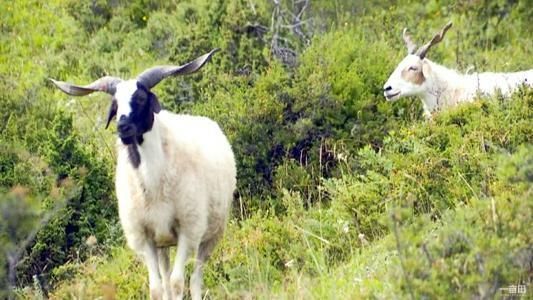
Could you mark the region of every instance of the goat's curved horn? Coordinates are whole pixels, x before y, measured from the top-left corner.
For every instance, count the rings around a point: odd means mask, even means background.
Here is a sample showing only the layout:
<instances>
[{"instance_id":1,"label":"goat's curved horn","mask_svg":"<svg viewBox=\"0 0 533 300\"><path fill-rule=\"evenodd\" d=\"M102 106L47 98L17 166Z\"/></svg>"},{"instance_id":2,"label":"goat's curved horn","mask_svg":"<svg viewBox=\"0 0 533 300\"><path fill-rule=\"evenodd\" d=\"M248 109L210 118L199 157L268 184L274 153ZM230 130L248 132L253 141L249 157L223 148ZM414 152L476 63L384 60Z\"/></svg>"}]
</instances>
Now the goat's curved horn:
<instances>
[{"instance_id":1,"label":"goat's curved horn","mask_svg":"<svg viewBox=\"0 0 533 300\"><path fill-rule=\"evenodd\" d=\"M123 80L116 77L106 76L99 79L88 85L84 86L80 86L65 82L55 80L50 78L51 81L61 90L67 94L74 96L83 96L98 91L105 92L112 95L115 93L117 84Z\"/></svg>"},{"instance_id":2,"label":"goat's curved horn","mask_svg":"<svg viewBox=\"0 0 533 300\"><path fill-rule=\"evenodd\" d=\"M422 59L425 57L429 49L436 44L440 42L443 38L445 34L452 25L452 22L450 21L443 27L441 31L434 36L431 41L419 48L415 55L417 55Z\"/></svg>"},{"instance_id":3,"label":"goat's curved horn","mask_svg":"<svg viewBox=\"0 0 533 300\"><path fill-rule=\"evenodd\" d=\"M220 50L219 48L216 48L211 51L199 57L192 61L180 66L174 66L170 65L166 66L156 66L146 70L139 75L138 74L137 80L146 87L150 89L159 83L163 79L169 76L176 75L185 75L193 73L200 69L210 58L214 53Z\"/></svg>"},{"instance_id":4,"label":"goat's curved horn","mask_svg":"<svg viewBox=\"0 0 533 300\"><path fill-rule=\"evenodd\" d=\"M407 28L405 28L404 27L402 36L407 48L408 52L408 54L414 54L416 50L417 46L413 41L411 35L407 32Z\"/></svg>"}]
</instances>

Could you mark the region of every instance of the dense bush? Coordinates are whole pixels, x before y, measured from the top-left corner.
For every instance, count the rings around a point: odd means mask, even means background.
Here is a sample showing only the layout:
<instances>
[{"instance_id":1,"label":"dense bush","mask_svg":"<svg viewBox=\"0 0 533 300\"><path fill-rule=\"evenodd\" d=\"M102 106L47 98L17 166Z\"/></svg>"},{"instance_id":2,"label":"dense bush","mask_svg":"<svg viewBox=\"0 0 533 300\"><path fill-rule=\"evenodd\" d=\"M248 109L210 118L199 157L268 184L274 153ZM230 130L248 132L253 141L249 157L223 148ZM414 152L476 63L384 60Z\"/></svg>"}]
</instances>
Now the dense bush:
<instances>
[{"instance_id":1,"label":"dense bush","mask_svg":"<svg viewBox=\"0 0 533 300\"><path fill-rule=\"evenodd\" d=\"M528 284L531 235L526 234L531 215L531 201L526 199L531 191L531 158L530 149L533 91L525 88L509 100L487 99L440 114L430 123L422 121L403 127L385 138L381 151L376 152L370 147L363 148L356 154L354 168L338 179L328 179L323 183L331 203L316 203L306 210L300 193L284 191L279 199L285 213L284 217L259 213L243 222L237 230L232 227L212 263L216 277L212 283L213 289L222 282L236 289L260 291L268 296L269 290L291 290L283 282L292 280L294 272L323 280L342 263L361 255L370 256L357 269L363 271L376 258L387 252L393 262L375 262L384 274L383 285L369 285L366 291L354 290L348 283L341 292L353 296L386 294L385 299L399 291L406 296L438 298L448 295L493 296L503 287L513 284ZM325 291L307 286L297 286L314 294L330 297L338 278L332 277ZM373 243L380 244L383 240L387 246L382 253L373 253ZM385 290L384 285L394 286L394 290ZM234 247L239 242L244 249Z\"/></svg>"},{"instance_id":2,"label":"dense bush","mask_svg":"<svg viewBox=\"0 0 533 300\"><path fill-rule=\"evenodd\" d=\"M518 146L527 144L533 135L533 131L529 123L533 117L530 110L533 106L533 94L527 89L516 94L512 100L488 101L481 100L471 106L463 106L452 112L442 113L426 126L409 126L393 132L385 139L383 147L378 153L367 147L360 150L356 158L357 164L350 174L332 181L330 188L333 198L341 201L357 227L367 235L377 230L375 225L387 211L387 207L398 205L409 209L414 215L427 214L435 220L446 210L467 202L479 191L485 195L492 180L494 168L490 164L496 154L503 152L514 152Z\"/></svg>"},{"instance_id":3,"label":"dense bush","mask_svg":"<svg viewBox=\"0 0 533 300\"><path fill-rule=\"evenodd\" d=\"M441 221L446 226L434 232L420 235L420 230L425 230L422 226L427 227L426 223L416 226L411 226L400 232L398 238L403 241L399 255L404 256L406 272L399 283L406 295L410 289L418 296L433 298L452 294L464 297L477 296L481 298L494 296L501 293L498 288L514 285L528 285L532 269L531 262L533 255L531 235L527 224L531 224L532 201L528 200L530 195L532 164L531 145L519 147L514 154L501 155L497 161L496 173L487 189L488 195L472 196L467 206L461 205L460 209L446 212ZM455 278L463 278L460 282Z\"/></svg>"}]
</instances>

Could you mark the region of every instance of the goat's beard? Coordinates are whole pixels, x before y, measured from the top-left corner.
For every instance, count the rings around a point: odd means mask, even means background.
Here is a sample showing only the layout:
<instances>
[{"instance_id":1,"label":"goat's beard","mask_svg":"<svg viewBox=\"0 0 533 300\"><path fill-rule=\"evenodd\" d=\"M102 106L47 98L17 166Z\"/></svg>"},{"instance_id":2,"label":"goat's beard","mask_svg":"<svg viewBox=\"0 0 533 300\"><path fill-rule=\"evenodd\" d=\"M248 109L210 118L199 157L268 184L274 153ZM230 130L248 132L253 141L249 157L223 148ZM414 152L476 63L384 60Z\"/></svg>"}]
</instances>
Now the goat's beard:
<instances>
[{"instance_id":1,"label":"goat's beard","mask_svg":"<svg viewBox=\"0 0 533 300\"><path fill-rule=\"evenodd\" d=\"M127 144L128 154L130 161L135 169L140 165L141 159L137 144L135 140L135 138L133 142L134 143Z\"/></svg>"},{"instance_id":2,"label":"goat's beard","mask_svg":"<svg viewBox=\"0 0 533 300\"><path fill-rule=\"evenodd\" d=\"M120 137L121 140L123 144L128 146L134 144L136 144L136 136L134 135L127 137Z\"/></svg>"},{"instance_id":3,"label":"goat's beard","mask_svg":"<svg viewBox=\"0 0 533 300\"><path fill-rule=\"evenodd\" d=\"M128 148L128 156L130 160L131 163L135 169L137 169L141 163L141 155L139 151L138 145L142 145L144 141L143 135L139 135L135 134L129 136L125 136L119 133L120 140L121 140L124 145Z\"/></svg>"},{"instance_id":4,"label":"goat's beard","mask_svg":"<svg viewBox=\"0 0 533 300\"><path fill-rule=\"evenodd\" d=\"M123 144L127 147L128 151L128 154L130 161L135 169L136 168L140 165L141 159L140 154L137 146L142 144L144 140L142 135L136 135L136 134L129 136L120 136L120 133L119 136Z\"/></svg>"}]
</instances>

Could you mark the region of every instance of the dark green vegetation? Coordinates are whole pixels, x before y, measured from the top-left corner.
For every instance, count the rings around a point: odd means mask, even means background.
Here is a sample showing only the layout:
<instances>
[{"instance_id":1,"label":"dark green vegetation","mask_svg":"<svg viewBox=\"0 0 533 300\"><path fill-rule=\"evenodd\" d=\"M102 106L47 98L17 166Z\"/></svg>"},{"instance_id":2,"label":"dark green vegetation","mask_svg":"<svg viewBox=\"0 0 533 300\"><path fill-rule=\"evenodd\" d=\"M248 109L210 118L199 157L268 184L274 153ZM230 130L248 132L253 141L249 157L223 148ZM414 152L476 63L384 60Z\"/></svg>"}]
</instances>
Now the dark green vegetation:
<instances>
[{"instance_id":1,"label":"dark green vegetation","mask_svg":"<svg viewBox=\"0 0 533 300\"><path fill-rule=\"evenodd\" d=\"M238 163L238 193L227 233L206 269L206 289L212 298L393 298L490 297L501 294L498 288L531 283L533 252L532 240L533 122L533 90L523 88L509 100L495 96L439 114L430 122L423 121L418 99L387 103L381 93L383 83L406 52L400 34L407 25L418 42L424 42L449 19L455 23L443 42L428 54L432 60L464 71L473 66L476 70L511 71L533 67L532 11L527 1L415 2L401 1L392 7L388 1L312 1L299 17L302 23L294 19L303 6L286 0L277 8L272 1L240 0L140 1L4 1L1 12L0 75L0 260L0 298L5 298L9 284L17 285L16 294L23 299L49 292L58 298L146 298L147 278L144 268L125 247L117 217L113 186L114 130L103 130L109 100L107 94L73 99L52 88L48 77L85 84L106 74L128 78L155 64L182 63L216 47L222 48L209 65L193 76L165 80L155 90L165 107L173 111L205 115L217 120L232 142Z\"/></svg>"}]
</instances>

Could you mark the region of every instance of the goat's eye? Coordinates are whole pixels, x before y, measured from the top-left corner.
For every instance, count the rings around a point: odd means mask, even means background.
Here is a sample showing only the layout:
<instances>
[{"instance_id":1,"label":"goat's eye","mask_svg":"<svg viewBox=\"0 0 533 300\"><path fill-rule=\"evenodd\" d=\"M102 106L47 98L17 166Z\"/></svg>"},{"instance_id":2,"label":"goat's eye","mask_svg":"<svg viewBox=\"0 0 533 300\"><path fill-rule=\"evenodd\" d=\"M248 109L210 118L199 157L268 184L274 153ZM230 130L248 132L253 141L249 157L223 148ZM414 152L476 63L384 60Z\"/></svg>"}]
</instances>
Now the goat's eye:
<instances>
[{"instance_id":1,"label":"goat's eye","mask_svg":"<svg viewBox=\"0 0 533 300\"><path fill-rule=\"evenodd\" d=\"M418 68L414 66L411 66L407 69L410 71L416 71L414 72L418 71Z\"/></svg>"}]
</instances>

